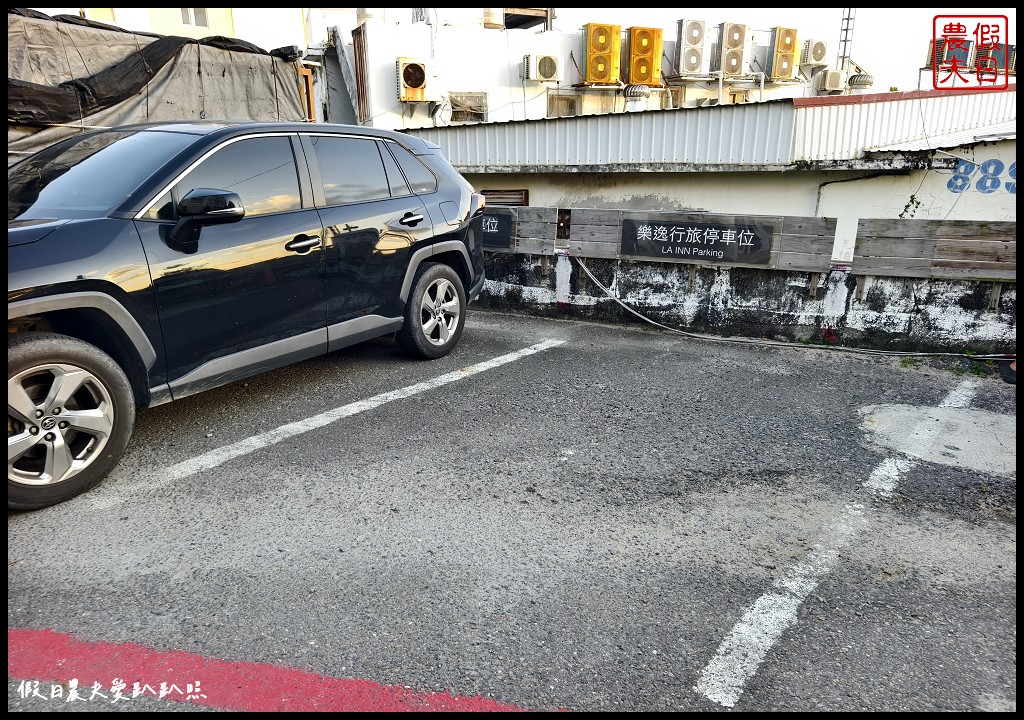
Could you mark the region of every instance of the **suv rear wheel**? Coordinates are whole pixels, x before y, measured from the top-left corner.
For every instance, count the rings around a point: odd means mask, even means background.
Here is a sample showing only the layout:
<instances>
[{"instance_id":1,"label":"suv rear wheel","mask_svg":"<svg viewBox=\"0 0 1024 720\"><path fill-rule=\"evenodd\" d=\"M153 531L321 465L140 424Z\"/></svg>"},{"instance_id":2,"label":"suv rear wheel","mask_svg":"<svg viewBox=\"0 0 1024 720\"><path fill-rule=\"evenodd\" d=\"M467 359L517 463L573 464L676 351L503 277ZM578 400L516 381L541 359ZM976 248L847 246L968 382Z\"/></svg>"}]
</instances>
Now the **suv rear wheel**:
<instances>
[{"instance_id":1,"label":"suv rear wheel","mask_svg":"<svg viewBox=\"0 0 1024 720\"><path fill-rule=\"evenodd\" d=\"M65 501L93 487L107 475L123 454L133 429L135 414L135 404L130 384L121 368L107 355L91 344L63 335L47 333L28 333L8 338L8 509L37 509Z\"/></svg>"},{"instance_id":2,"label":"suv rear wheel","mask_svg":"<svg viewBox=\"0 0 1024 720\"><path fill-rule=\"evenodd\" d=\"M467 302L463 284L458 274L448 265L437 263L425 263L417 270L405 310L403 326L396 335L397 344L406 354L423 359L436 359L449 353L458 342L464 327Z\"/></svg>"}]
</instances>

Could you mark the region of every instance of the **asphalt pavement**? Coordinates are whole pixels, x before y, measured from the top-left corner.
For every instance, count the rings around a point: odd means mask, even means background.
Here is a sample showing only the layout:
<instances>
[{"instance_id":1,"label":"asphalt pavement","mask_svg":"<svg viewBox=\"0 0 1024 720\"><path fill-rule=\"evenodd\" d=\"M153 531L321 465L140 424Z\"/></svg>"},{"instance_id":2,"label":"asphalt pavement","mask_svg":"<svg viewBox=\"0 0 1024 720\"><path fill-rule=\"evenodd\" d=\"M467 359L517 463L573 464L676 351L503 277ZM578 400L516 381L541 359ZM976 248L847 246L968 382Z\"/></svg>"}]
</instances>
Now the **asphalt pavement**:
<instances>
[{"instance_id":1,"label":"asphalt pavement","mask_svg":"<svg viewBox=\"0 0 1024 720\"><path fill-rule=\"evenodd\" d=\"M109 478L88 494L47 510L8 514L9 711L353 710L784 711L1013 711L1016 697L1016 388L982 365L732 341L715 342L649 329L471 311L462 342L450 356L430 362L403 359L389 340L377 340L140 413L127 455Z\"/></svg>"}]
</instances>

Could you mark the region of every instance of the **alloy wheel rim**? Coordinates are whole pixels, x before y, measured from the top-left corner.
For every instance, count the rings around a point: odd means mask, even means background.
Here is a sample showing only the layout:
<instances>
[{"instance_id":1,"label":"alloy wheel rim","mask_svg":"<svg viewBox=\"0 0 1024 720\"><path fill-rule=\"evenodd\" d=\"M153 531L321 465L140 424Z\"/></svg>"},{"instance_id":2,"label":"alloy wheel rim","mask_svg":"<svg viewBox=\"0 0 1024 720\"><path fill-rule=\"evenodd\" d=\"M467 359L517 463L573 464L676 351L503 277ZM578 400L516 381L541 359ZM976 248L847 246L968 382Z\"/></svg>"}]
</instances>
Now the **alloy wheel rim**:
<instances>
[{"instance_id":1,"label":"alloy wheel rim","mask_svg":"<svg viewBox=\"0 0 1024 720\"><path fill-rule=\"evenodd\" d=\"M454 284L447 279L442 278L434 281L429 285L423 296L420 309L421 327L424 336L432 345L441 346L447 344L457 328L461 314L461 309L458 292Z\"/></svg>"},{"instance_id":2,"label":"alloy wheel rim","mask_svg":"<svg viewBox=\"0 0 1024 720\"><path fill-rule=\"evenodd\" d=\"M100 456L112 433L114 422L114 404L109 391L97 377L80 367L62 363L49 363L33 366L8 378L8 476L10 481L28 485L50 485L70 479L84 470Z\"/></svg>"}]
</instances>

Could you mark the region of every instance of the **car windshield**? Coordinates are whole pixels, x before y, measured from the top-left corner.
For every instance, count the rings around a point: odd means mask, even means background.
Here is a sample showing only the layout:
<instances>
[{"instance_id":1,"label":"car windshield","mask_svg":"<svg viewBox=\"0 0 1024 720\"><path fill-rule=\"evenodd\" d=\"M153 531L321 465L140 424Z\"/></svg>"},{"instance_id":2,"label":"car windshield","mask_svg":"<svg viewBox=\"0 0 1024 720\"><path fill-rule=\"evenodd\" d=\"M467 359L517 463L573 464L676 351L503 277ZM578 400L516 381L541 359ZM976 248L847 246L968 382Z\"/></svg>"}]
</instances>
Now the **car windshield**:
<instances>
[{"instance_id":1,"label":"car windshield","mask_svg":"<svg viewBox=\"0 0 1024 720\"><path fill-rule=\"evenodd\" d=\"M195 139L193 135L164 132L143 132L136 129L95 133L72 138L45 149L10 167L8 171L8 219L55 218L59 219L101 217L122 203L142 182Z\"/></svg>"}]
</instances>

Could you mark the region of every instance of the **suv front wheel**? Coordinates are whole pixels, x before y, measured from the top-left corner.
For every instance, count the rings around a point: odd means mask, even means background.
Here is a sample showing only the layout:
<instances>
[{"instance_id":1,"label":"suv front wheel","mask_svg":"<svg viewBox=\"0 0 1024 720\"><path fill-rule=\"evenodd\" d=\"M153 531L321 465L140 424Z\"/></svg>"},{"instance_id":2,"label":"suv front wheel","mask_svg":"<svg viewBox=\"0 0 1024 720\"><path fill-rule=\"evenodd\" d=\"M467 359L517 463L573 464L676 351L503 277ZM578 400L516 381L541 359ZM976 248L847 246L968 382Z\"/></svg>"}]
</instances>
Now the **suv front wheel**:
<instances>
[{"instance_id":1,"label":"suv front wheel","mask_svg":"<svg viewBox=\"0 0 1024 720\"><path fill-rule=\"evenodd\" d=\"M448 265L437 263L425 263L417 270L405 310L403 326L396 335L396 340L401 350L411 356L426 359L436 359L448 354L457 343L463 331L467 304L466 295L463 284L458 274Z\"/></svg>"},{"instance_id":2,"label":"suv front wheel","mask_svg":"<svg viewBox=\"0 0 1024 720\"><path fill-rule=\"evenodd\" d=\"M37 509L63 502L93 487L107 475L123 454L132 432L135 418L135 402L129 382L116 362L93 345L71 337L52 333L28 333L9 337L8 344L8 509Z\"/></svg>"}]
</instances>

